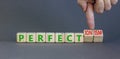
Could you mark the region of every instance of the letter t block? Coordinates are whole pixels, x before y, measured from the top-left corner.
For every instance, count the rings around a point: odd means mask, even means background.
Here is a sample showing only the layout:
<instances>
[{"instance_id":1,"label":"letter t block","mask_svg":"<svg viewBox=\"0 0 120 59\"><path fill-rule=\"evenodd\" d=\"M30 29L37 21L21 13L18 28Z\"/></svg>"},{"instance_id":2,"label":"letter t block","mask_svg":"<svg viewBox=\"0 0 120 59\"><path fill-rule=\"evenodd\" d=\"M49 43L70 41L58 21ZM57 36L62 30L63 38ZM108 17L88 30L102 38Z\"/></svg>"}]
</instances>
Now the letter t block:
<instances>
[{"instance_id":1,"label":"letter t block","mask_svg":"<svg viewBox=\"0 0 120 59\"><path fill-rule=\"evenodd\" d=\"M84 42L83 37L83 33L75 33L75 43Z\"/></svg>"}]
</instances>

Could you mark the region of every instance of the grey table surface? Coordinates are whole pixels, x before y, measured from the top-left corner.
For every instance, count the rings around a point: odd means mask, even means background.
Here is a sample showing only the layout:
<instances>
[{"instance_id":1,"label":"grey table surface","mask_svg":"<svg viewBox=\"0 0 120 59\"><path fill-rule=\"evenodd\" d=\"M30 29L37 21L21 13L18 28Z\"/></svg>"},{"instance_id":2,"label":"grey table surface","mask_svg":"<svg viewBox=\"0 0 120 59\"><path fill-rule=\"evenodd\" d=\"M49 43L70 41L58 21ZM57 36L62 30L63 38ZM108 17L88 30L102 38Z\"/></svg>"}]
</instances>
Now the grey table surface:
<instances>
[{"instance_id":1,"label":"grey table surface","mask_svg":"<svg viewBox=\"0 0 120 59\"><path fill-rule=\"evenodd\" d=\"M120 57L120 41L108 43L68 43L70 44L66 43L63 44L59 43L19 43L13 42L11 41L7 42L3 41L5 42L0 42L0 59L119 59Z\"/></svg>"},{"instance_id":2,"label":"grey table surface","mask_svg":"<svg viewBox=\"0 0 120 59\"><path fill-rule=\"evenodd\" d=\"M16 43L16 33L19 32L83 32L83 30L87 28L86 19L84 14L80 8L77 4L77 0L0 0L0 59L120 59L120 7L119 3L115 6L112 7L111 11L105 13L100 15L95 13L96 30L97 29L102 29L104 32L104 43L73 43L69 44L65 43L64 44L52 43Z\"/></svg>"}]
</instances>

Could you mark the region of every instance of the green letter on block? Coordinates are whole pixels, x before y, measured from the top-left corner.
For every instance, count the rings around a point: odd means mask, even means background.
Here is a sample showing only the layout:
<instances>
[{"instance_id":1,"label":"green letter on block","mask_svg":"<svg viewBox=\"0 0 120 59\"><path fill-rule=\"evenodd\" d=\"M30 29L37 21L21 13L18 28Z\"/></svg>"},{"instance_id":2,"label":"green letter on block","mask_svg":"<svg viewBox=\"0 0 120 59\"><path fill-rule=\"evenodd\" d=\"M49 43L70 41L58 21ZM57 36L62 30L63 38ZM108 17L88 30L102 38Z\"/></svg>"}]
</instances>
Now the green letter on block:
<instances>
[{"instance_id":1,"label":"green letter on block","mask_svg":"<svg viewBox=\"0 0 120 59\"><path fill-rule=\"evenodd\" d=\"M62 35L58 35L58 42L62 42Z\"/></svg>"},{"instance_id":2,"label":"green letter on block","mask_svg":"<svg viewBox=\"0 0 120 59\"><path fill-rule=\"evenodd\" d=\"M50 42L52 38L52 35L48 35L48 42Z\"/></svg>"},{"instance_id":3,"label":"green letter on block","mask_svg":"<svg viewBox=\"0 0 120 59\"><path fill-rule=\"evenodd\" d=\"M80 41L80 39L82 35L77 35L78 39L79 43Z\"/></svg>"},{"instance_id":4,"label":"green letter on block","mask_svg":"<svg viewBox=\"0 0 120 59\"><path fill-rule=\"evenodd\" d=\"M19 35L19 39L20 43L24 38L24 35Z\"/></svg>"},{"instance_id":5,"label":"green letter on block","mask_svg":"<svg viewBox=\"0 0 120 59\"><path fill-rule=\"evenodd\" d=\"M43 42L43 35L38 35L38 42Z\"/></svg>"},{"instance_id":6,"label":"green letter on block","mask_svg":"<svg viewBox=\"0 0 120 59\"><path fill-rule=\"evenodd\" d=\"M68 35L67 37L67 41L70 42L72 42L72 40L70 40L70 37L73 35Z\"/></svg>"},{"instance_id":7,"label":"green letter on block","mask_svg":"<svg viewBox=\"0 0 120 59\"><path fill-rule=\"evenodd\" d=\"M33 35L29 35L29 42L33 42Z\"/></svg>"}]
</instances>

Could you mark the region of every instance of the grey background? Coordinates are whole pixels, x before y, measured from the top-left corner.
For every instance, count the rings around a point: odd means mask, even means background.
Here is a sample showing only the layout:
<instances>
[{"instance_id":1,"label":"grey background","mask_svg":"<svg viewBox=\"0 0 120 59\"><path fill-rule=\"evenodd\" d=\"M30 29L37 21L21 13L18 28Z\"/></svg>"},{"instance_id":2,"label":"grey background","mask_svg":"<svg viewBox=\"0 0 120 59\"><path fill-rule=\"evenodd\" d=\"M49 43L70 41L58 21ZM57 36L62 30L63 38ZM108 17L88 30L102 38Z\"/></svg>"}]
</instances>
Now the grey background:
<instances>
[{"instance_id":1,"label":"grey background","mask_svg":"<svg viewBox=\"0 0 120 59\"><path fill-rule=\"evenodd\" d=\"M64 58L69 59L119 59L120 57L120 37L119 39L120 31L120 7L120 3L119 3L115 6L113 6L112 10L101 15L99 14L95 14L96 28L97 29L103 29L104 33L104 43L78 43L74 44L74 43L69 44L65 43L66 44L61 44L55 43L57 44L49 43L30 43L32 44L26 43L16 43L16 33L19 32L83 32L84 29L87 29L86 20L84 13L82 11L77 4L76 0L0 0L0 59L66 59Z\"/></svg>"}]
</instances>

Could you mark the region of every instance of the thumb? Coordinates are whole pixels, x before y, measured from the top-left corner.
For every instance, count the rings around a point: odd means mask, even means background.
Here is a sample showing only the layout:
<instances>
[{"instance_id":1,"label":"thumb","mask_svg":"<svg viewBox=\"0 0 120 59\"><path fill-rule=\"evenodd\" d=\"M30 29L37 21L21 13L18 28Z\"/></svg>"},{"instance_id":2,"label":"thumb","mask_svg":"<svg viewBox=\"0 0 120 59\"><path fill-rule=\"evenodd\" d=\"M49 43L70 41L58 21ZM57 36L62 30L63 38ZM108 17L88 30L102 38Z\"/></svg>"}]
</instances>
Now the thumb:
<instances>
[{"instance_id":1,"label":"thumb","mask_svg":"<svg viewBox=\"0 0 120 59\"><path fill-rule=\"evenodd\" d=\"M88 3L88 8L87 6L86 14L87 22L89 29L94 29L95 27L94 14L93 9L93 5L90 3Z\"/></svg>"}]
</instances>

